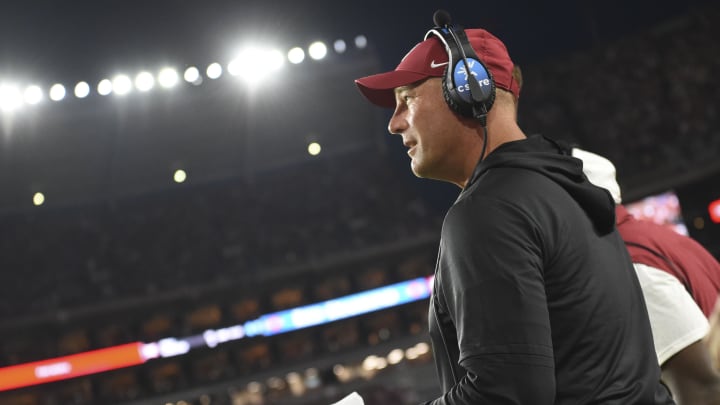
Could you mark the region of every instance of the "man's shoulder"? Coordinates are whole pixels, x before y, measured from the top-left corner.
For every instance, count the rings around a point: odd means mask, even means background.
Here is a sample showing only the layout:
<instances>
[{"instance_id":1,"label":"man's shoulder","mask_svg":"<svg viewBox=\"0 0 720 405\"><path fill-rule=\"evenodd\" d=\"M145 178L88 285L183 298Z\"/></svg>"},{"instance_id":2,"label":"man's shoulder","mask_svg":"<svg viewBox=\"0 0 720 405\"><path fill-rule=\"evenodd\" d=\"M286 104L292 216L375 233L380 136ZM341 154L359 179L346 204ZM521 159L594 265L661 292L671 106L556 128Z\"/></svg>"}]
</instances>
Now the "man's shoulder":
<instances>
[{"instance_id":1,"label":"man's shoulder","mask_svg":"<svg viewBox=\"0 0 720 405\"><path fill-rule=\"evenodd\" d=\"M471 187L461 193L461 197L465 195L472 195L495 196L499 198L503 196L511 196L516 200L525 196L539 195L550 192L561 192L562 188L551 179L539 172L529 168L508 166L501 166L488 169Z\"/></svg>"}]
</instances>

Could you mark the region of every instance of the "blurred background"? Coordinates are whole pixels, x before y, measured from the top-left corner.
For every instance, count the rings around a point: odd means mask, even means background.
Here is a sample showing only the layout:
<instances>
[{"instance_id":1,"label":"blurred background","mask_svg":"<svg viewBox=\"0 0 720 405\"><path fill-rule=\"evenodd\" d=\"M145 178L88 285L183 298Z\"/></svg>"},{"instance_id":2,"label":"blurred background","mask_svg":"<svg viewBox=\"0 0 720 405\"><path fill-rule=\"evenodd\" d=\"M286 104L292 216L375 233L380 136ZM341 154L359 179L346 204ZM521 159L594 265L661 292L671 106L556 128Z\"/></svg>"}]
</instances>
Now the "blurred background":
<instances>
[{"instance_id":1,"label":"blurred background","mask_svg":"<svg viewBox=\"0 0 720 405\"><path fill-rule=\"evenodd\" d=\"M360 3L319 1L75 0L11 0L0 7L0 403L17 405L156 404L190 405L329 404L355 390L370 404L411 404L440 395L427 336L427 302L443 215L460 190L453 186L413 177L401 140L386 133L390 112L365 103L352 80L393 68L432 25L432 13L445 7L459 26L487 28L502 39L525 76L518 121L527 134L542 133L608 157L616 164L625 202L636 215L658 221L691 236L720 258L720 79L720 6L711 1L559 1L547 6L527 1L493 2L367 1Z\"/></svg>"}]
</instances>

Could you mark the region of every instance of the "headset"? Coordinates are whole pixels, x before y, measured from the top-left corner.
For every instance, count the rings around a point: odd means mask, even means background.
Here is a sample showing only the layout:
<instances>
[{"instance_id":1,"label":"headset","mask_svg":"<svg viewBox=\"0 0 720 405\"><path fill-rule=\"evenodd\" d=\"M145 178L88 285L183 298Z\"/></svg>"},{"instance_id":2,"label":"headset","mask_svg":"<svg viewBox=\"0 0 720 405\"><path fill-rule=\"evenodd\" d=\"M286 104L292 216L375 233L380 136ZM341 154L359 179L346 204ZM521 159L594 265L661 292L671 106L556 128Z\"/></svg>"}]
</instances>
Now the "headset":
<instances>
[{"instance_id":1,"label":"headset","mask_svg":"<svg viewBox=\"0 0 720 405\"><path fill-rule=\"evenodd\" d=\"M470 43L464 30L459 26L457 30L450 24L451 20L449 14L443 10L438 10L434 13L433 20L436 26L425 34L425 40L432 36L438 37L445 47L449 60L443 76L443 94L446 101L452 110L463 116L477 118L485 129L487 116L495 100L495 83L489 70L477 55Z\"/></svg>"}]
</instances>

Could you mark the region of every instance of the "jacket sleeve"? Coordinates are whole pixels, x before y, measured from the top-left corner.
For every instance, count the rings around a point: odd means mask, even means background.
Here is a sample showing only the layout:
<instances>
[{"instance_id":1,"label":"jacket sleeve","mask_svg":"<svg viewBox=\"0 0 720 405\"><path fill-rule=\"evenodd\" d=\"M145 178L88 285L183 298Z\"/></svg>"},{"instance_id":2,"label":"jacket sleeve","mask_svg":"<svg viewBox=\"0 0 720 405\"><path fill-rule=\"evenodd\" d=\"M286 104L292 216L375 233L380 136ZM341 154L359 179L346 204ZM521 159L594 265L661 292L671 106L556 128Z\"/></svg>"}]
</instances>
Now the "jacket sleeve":
<instances>
[{"instance_id":1,"label":"jacket sleeve","mask_svg":"<svg viewBox=\"0 0 720 405\"><path fill-rule=\"evenodd\" d=\"M448 404L553 404L555 399L555 375L550 322L543 273L543 246L540 228L527 213L511 203L474 197L456 203L448 214L443 228L440 269L443 273L442 288L446 309L455 326L459 351L459 364L466 372L452 388L441 397L428 403L435 405Z\"/></svg>"}]
</instances>

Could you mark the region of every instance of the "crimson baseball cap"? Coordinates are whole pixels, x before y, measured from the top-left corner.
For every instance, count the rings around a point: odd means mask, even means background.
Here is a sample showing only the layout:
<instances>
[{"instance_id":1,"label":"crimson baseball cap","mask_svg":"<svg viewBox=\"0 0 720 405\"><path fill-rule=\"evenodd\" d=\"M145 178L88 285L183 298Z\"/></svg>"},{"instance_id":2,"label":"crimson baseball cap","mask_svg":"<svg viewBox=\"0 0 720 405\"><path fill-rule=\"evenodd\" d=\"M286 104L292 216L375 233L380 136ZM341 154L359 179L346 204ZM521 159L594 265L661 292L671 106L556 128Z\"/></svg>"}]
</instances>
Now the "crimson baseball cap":
<instances>
[{"instance_id":1,"label":"crimson baseball cap","mask_svg":"<svg viewBox=\"0 0 720 405\"><path fill-rule=\"evenodd\" d=\"M394 89L398 87L408 85L430 77L442 77L449 59L446 49L437 36L433 35L419 43L409 51L393 71L368 76L354 80L360 91L371 103L382 107L395 108L395 100ZM518 99L520 91L520 85L513 75L514 64L511 59L504 44L491 33L483 29L465 29L466 34L471 45L481 60L490 71L497 87L510 92Z\"/></svg>"}]
</instances>

